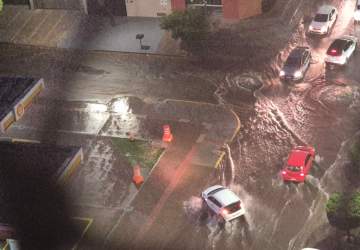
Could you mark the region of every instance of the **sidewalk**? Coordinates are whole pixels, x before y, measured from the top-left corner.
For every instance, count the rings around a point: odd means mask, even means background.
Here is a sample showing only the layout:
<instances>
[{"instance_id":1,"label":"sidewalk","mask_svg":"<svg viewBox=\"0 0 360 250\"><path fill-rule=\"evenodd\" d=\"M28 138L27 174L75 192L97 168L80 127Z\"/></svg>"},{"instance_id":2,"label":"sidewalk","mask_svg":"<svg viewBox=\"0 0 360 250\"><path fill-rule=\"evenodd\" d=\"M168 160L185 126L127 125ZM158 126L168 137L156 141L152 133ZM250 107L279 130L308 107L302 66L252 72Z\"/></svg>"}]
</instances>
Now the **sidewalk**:
<instances>
[{"instance_id":1,"label":"sidewalk","mask_svg":"<svg viewBox=\"0 0 360 250\"><path fill-rule=\"evenodd\" d=\"M122 17L114 17L113 20L109 17L93 16L86 15L78 11L45 9L29 10L27 7L6 5L0 15L0 42L7 43L21 44L50 47L97 50L145 53L162 53L158 48L163 48L165 43L169 40L160 26L160 18ZM135 38L137 34L144 34L142 45L149 46L147 50L141 50L139 41ZM167 48L166 53L172 53Z\"/></svg>"}]
</instances>

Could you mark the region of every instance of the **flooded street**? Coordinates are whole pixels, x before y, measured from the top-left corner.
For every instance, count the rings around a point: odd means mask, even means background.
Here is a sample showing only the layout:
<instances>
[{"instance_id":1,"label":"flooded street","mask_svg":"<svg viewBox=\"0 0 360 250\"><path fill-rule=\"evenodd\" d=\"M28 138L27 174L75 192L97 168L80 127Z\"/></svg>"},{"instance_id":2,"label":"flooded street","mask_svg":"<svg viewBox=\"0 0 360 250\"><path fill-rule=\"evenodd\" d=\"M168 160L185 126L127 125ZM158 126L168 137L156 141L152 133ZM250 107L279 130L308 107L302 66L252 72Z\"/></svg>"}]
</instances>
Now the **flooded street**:
<instances>
[{"instance_id":1,"label":"flooded street","mask_svg":"<svg viewBox=\"0 0 360 250\"><path fill-rule=\"evenodd\" d=\"M231 154L233 166L235 173L226 184L240 196L246 209L245 221L236 221L225 226L225 230L209 230L209 249L252 249L257 250L266 249L293 250L316 245L316 240L326 236L327 230L318 230L328 223L325 212L325 204L330 192L344 189L343 185L337 175L333 175L334 161L348 153L341 149L345 142L360 130L359 75L358 66L360 58L357 54L346 67L330 71L325 69L323 61L326 50L333 39L344 34L354 34L358 36L358 29L352 25L352 14L340 16L330 37L321 39L305 36L299 44L307 43L312 48L313 62L303 82L294 84L283 83L276 79L268 79L269 85L264 81L266 91L255 91L256 102L252 105L234 99L225 91L219 102L231 106L237 111L243 125L236 142L231 145ZM315 164L305 182L300 184L284 183L280 176L280 171L291 148L297 145L313 145L316 150ZM262 80L261 74L252 73L244 76L235 76L227 82L233 82L239 79L255 83ZM339 5L340 12L353 13L354 1L342 1ZM315 236L311 234L316 232L321 234ZM212 225L211 220L208 225Z\"/></svg>"},{"instance_id":2,"label":"flooded street","mask_svg":"<svg viewBox=\"0 0 360 250\"><path fill-rule=\"evenodd\" d=\"M325 69L324 61L326 50L334 38L349 33L360 38L360 26L353 26L354 0L334 0L340 14L330 36L321 38L305 35L309 22L305 20L299 24L295 41L291 42L265 68L243 69L241 64L209 68L189 59L152 56L75 51L73 55L65 50L16 47L6 44L0 45L0 74L28 75L45 78L46 89L20 121L7 130L10 136L53 142L59 144L77 144L83 147L85 158L83 165L68 187L75 201L73 205L78 212L94 219L94 228L89 237L100 237L98 248L108 249L102 243L115 235L123 215L129 214L129 221L135 225L141 224L141 229L135 227L135 238L148 234L156 249L298 250L304 247L315 247L332 232L325 213L325 203L332 192L346 190L351 184L347 179L345 165L350 143L356 133L360 133L360 55L359 50L345 68ZM112 138L139 138L160 146L163 124L171 124L177 142L185 144L179 154L170 148L169 166L163 162L165 173L160 172L154 181L155 192L135 200L140 191L131 183L133 168L114 147ZM227 186L239 196L245 209L245 216L224 225L204 206L199 194L203 189L216 184ZM304 183L285 183L279 175L291 149L299 145L312 145L316 151L315 161ZM312 54L311 65L304 80L296 83L286 83L279 80L278 73L290 50L297 46L309 46ZM239 116L241 126L239 132L236 126L227 128L224 124L236 124L237 120L224 111ZM237 133L231 144L222 139L231 134L230 130ZM198 182L189 184L193 175ZM150 169L144 174L150 176L154 171ZM218 168L210 166L214 159ZM158 200L153 209L151 201ZM222 153L225 157L216 162Z\"/></svg>"}]
</instances>

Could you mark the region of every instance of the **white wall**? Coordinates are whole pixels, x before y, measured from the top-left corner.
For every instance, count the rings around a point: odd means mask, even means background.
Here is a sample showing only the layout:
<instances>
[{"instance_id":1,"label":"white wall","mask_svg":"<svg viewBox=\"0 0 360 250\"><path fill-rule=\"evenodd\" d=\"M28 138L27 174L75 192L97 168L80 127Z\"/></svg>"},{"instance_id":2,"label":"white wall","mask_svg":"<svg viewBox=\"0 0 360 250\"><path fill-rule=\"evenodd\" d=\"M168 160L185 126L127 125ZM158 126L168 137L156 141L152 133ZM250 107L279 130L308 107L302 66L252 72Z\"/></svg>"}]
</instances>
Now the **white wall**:
<instances>
[{"instance_id":1,"label":"white wall","mask_svg":"<svg viewBox=\"0 0 360 250\"><path fill-rule=\"evenodd\" d=\"M158 13L167 14L171 13L171 0L126 0L127 15L130 16L157 17L160 14Z\"/></svg>"}]
</instances>

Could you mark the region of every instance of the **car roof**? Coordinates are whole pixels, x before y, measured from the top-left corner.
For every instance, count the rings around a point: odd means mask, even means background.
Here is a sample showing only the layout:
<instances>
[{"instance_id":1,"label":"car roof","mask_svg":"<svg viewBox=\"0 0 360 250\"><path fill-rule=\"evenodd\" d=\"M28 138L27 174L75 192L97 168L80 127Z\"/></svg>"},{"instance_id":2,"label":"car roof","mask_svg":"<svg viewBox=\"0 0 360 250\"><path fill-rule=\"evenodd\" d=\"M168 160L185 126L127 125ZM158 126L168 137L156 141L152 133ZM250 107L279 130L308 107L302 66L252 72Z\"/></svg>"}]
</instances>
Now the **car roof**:
<instances>
[{"instance_id":1,"label":"car roof","mask_svg":"<svg viewBox=\"0 0 360 250\"><path fill-rule=\"evenodd\" d=\"M301 150L293 149L290 154L288 160L288 165L295 166L302 166L304 164L306 156L308 155L308 152Z\"/></svg>"},{"instance_id":2,"label":"car roof","mask_svg":"<svg viewBox=\"0 0 360 250\"><path fill-rule=\"evenodd\" d=\"M317 14L328 14L336 7L329 5L324 5L322 6L318 9Z\"/></svg>"},{"instance_id":3,"label":"car roof","mask_svg":"<svg viewBox=\"0 0 360 250\"><path fill-rule=\"evenodd\" d=\"M211 195L213 197L218 201L220 202L222 206L227 206L236 202L240 201L239 197L233 192L230 190L226 188L221 190Z\"/></svg>"},{"instance_id":4,"label":"car roof","mask_svg":"<svg viewBox=\"0 0 360 250\"><path fill-rule=\"evenodd\" d=\"M289 57L301 57L306 50L308 50L308 48L306 47L297 47L293 49L289 55Z\"/></svg>"}]
</instances>

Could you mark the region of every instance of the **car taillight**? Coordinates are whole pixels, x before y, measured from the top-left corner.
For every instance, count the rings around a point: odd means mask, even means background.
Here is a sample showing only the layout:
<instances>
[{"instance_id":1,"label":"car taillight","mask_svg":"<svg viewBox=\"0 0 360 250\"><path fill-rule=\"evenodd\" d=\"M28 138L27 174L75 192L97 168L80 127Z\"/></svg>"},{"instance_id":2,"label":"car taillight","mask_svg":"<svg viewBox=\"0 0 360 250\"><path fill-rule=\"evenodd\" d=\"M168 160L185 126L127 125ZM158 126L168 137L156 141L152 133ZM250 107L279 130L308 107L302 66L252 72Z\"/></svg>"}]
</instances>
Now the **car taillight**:
<instances>
[{"instance_id":1,"label":"car taillight","mask_svg":"<svg viewBox=\"0 0 360 250\"><path fill-rule=\"evenodd\" d=\"M330 55L336 56L341 54L340 51L339 51L335 49L331 49L328 53Z\"/></svg>"},{"instance_id":2,"label":"car taillight","mask_svg":"<svg viewBox=\"0 0 360 250\"><path fill-rule=\"evenodd\" d=\"M230 212L226 209L222 209L221 211L222 215L226 215Z\"/></svg>"},{"instance_id":3,"label":"car taillight","mask_svg":"<svg viewBox=\"0 0 360 250\"><path fill-rule=\"evenodd\" d=\"M300 173L300 177L301 175L303 178L304 174L305 173Z\"/></svg>"}]
</instances>

